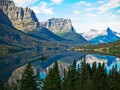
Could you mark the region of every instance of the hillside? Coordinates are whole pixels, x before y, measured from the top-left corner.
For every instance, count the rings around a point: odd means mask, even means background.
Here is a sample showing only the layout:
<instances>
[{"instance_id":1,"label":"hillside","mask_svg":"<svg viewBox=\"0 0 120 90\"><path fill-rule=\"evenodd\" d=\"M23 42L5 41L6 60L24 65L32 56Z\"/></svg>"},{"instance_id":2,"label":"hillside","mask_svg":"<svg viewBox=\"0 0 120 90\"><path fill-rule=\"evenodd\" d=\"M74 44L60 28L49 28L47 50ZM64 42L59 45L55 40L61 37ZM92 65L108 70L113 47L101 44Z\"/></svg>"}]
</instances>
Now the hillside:
<instances>
[{"instance_id":1,"label":"hillside","mask_svg":"<svg viewBox=\"0 0 120 90\"><path fill-rule=\"evenodd\" d=\"M72 24L72 21L70 19L56 18L52 18L48 20L49 21L43 22L40 24L42 25L40 26L45 27L52 32L65 39L71 41L68 43L76 45L88 44L90 43L81 36L81 35L76 32Z\"/></svg>"},{"instance_id":2,"label":"hillside","mask_svg":"<svg viewBox=\"0 0 120 90\"><path fill-rule=\"evenodd\" d=\"M16 29L12 28L9 27L0 23L0 37L1 35L0 39L0 43L3 44L11 45L26 49L33 49L37 50L39 48L41 50L44 48L42 47L46 47L46 49L49 48L54 48L52 47L56 48L57 47L62 48L66 48L60 44L58 46L58 43L52 42L42 37L38 39L29 35L30 34L27 34Z\"/></svg>"},{"instance_id":3,"label":"hillside","mask_svg":"<svg viewBox=\"0 0 120 90\"><path fill-rule=\"evenodd\" d=\"M87 45L78 47L73 47L72 49L76 51L79 51L87 53L95 53L106 54L115 55L119 57L120 57L120 40L118 40L118 41L110 43L104 44L91 45Z\"/></svg>"}]
</instances>

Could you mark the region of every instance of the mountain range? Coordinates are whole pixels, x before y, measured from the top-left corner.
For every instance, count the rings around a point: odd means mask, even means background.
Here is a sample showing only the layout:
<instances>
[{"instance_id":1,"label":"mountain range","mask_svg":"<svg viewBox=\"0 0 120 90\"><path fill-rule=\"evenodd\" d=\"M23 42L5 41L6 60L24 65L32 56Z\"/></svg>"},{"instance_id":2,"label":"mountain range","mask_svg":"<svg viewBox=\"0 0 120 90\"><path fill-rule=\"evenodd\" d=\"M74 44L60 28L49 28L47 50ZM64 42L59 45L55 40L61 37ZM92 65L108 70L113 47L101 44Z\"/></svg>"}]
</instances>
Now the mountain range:
<instances>
[{"instance_id":1,"label":"mountain range","mask_svg":"<svg viewBox=\"0 0 120 90\"><path fill-rule=\"evenodd\" d=\"M43 47L52 48L57 48L62 49L72 45L73 46L78 45L89 44L89 42L83 38L80 34L76 33L76 32L73 27L72 24L71 20L67 19L61 19L63 18L55 19L56 18L50 19L46 22L39 22L34 11L27 7L25 8L15 6L15 4L13 1L7 0L4 4L0 6L0 44L4 44L17 47L24 49L37 49L39 46L39 49L43 49ZM57 33L59 33L63 32L63 31L65 32L64 35L58 35ZM68 34L73 34L73 36L72 37ZM54 31L56 29L57 32L56 34ZM54 26L55 25L56 28L55 29Z\"/></svg>"},{"instance_id":2,"label":"mountain range","mask_svg":"<svg viewBox=\"0 0 120 90\"><path fill-rule=\"evenodd\" d=\"M24 49L36 49L37 51L38 47L41 51L45 46L47 49L55 47L54 48L64 49L71 46L76 46L90 44L96 44L109 42L113 42L119 39L120 34L116 32L114 32L109 28L106 30L101 31L103 32L99 32L96 30L92 30L86 33L81 34L77 33L72 24L72 22L70 19L56 18L52 18L45 22L41 22L38 20L34 11L27 7L26 8L18 7L17 7L13 1L7 0L6 1L6 3L2 4L0 7L0 44L4 45L3 44L11 46L18 47ZM0 2L5 1L3 0Z\"/></svg>"},{"instance_id":3,"label":"mountain range","mask_svg":"<svg viewBox=\"0 0 120 90\"><path fill-rule=\"evenodd\" d=\"M112 30L108 27L106 30L102 30L100 31L93 29L92 29L89 31L81 34L84 38L90 42L90 43L95 44L105 43L112 42L116 41L120 39L120 33L118 33Z\"/></svg>"}]
</instances>

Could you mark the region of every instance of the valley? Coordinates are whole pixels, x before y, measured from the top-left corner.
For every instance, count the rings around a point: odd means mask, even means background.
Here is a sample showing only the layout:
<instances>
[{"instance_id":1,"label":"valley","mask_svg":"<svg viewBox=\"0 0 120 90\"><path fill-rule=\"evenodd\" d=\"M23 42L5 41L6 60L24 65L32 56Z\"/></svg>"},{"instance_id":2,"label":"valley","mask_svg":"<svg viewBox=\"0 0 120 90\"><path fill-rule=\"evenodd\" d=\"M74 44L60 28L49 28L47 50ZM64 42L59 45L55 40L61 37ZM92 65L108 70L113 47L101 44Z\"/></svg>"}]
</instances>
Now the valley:
<instances>
[{"instance_id":1,"label":"valley","mask_svg":"<svg viewBox=\"0 0 120 90\"><path fill-rule=\"evenodd\" d=\"M19 1L13 0L0 0L0 89L5 88L1 90L28 90L25 87L21 89L21 85L22 79L24 83L24 74L25 78L26 85L30 80L34 79L29 86L31 88L35 83L39 84L34 89L28 89L30 90L89 90L96 90L99 88L103 88L99 90L107 90L108 87L110 90L120 90L113 87L116 89L112 89L109 85L110 83L114 84L109 77L113 75L114 80L114 75L118 75L117 78L120 79L120 72L117 71L120 69L120 33L110 27L106 24L107 26L105 30L89 29L90 31L87 30L87 22L85 25L86 31L82 28L81 23L87 20L81 21L82 19L89 19L88 14L82 15L86 17L82 18L81 17L77 18L77 15L83 14L74 10L73 13L75 14L74 18L70 18L71 13L64 12L64 9L61 14L57 15L56 13L52 12L53 9L48 7L59 5L62 5L58 1L50 0L50 4L46 3L46 1L42 1L36 0L31 2L38 4L36 5L30 4L30 6L18 6L20 5ZM31 79L27 80L25 73L27 72L28 76L30 75ZM105 83L109 87L104 86L104 80L105 81L104 75L107 77ZM99 78L104 78L103 82L99 82ZM83 2L74 5L85 4L83 0ZM29 4L30 0L24 0ZM69 16L60 15L63 13ZM56 84L59 82L59 89ZM80 23L74 23L76 22L82 21ZM87 4L87 7L89 7L90 4ZM78 25L80 29L76 28ZM59 77L59 79L56 83L56 81ZM98 78L95 81L94 78ZM49 82L53 80L50 84ZM93 70L97 70L94 72ZM113 72L111 75L111 71ZM96 81L98 85L97 87ZM99 85L103 85L103 87ZM60 0L63 1L65 0ZM49 15L49 20L48 18ZM47 81L48 78L48 83Z\"/></svg>"}]
</instances>

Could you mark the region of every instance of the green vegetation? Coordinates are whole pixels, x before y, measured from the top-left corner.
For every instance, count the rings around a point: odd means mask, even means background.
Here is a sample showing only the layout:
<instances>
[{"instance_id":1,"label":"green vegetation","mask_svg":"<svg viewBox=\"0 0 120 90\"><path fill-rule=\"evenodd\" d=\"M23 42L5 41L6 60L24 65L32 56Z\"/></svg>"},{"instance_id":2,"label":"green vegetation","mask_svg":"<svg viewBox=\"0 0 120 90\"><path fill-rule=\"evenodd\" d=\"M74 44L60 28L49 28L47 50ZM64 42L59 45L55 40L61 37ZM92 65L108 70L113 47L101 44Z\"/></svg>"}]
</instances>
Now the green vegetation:
<instances>
[{"instance_id":1,"label":"green vegetation","mask_svg":"<svg viewBox=\"0 0 120 90\"><path fill-rule=\"evenodd\" d=\"M103 44L93 45L88 45L76 47L73 47L72 50L79 51L86 53L90 53L88 54L95 53L105 54L114 55L120 57L120 40L117 41L112 43Z\"/></svg>"},{"instance_id":2,"label":"green vegetation","mask_svg":"<svg viewBox=\"0 0 120 90\"><path fill-rule=\"evenodd\" d=\"M58 66L57 62L56 61L54 65L52 70L52 67L49 71L49 73L45 80L44 84L43 85L43 90L61 90L61 82L59 73Z\"/></svg>"},{"instance_id":3,"label":"green vegetation","mask_svg":"<svg viewBox=\"0 0 120 90\"><path fill-rule=\"evenodd\" d=\"M58 65L56 64L55 63L53 69L50 69L49 73L45 81L45 84L42 86L47 88L43 88L43 90L120 90L120 81L119 83L120 77L120 72L116 71L118 70L116 66L112 68L110 72L109 73L108 75L106 69L105 64L103 64L99 63L97 67L97 64L95 63L94 62L92 66L89 65L91 64L86 63L85 60L81 63L81 66L76 66L76 61L74 60L73 64L67 69L69 70L65 70L64 73L64 77L61 77L61 84L58 77L57 79L58 72L58 68L56 73L55 70L55 65Z\"/></svg>"},{"instance_id":4,"label":"green vegetation","mask_svg":"<svg viewBox=\"0 0 120 90\"><path fill-rule=\"evenodd\" d=\"M0 82L0 90L5 90L5 86L3 82L1 80Z\"/></svg>"},{"instance_id":5,"label":"green vegetation","mask_svg":"<svg viewBox=\"0 0 120 90\"><path fill-rule=\"evenodd\" d=\"M20 83L20 90L37 90L37 84L36 83L34 74L33 69L31 64L29 63L26 67L26 68L23 74L22 73L22 77Z\"/></svg>"},{"instance_id":6,"label":"green vegetation","mask_svg":"<svg viewBox=\"0 0 120 90\"><path fill-rule=\"evenodd\" d=\"M39 74L37 74L37 78L34 74L33 69L30 63L27 65L25 70L20 81L20 85L15 85L19 87L14 87L14 89L5 89L6 90L120 90L120 71L118 71L117 66L115 66L111 69L109 73L107 73L105 65L100 63L97 65L95 62L91 65L85 62L87 61L83 60L81 63L81 64L76 66L76 62L75 59L73 63L66 71L64 68L64 76L60 77L58 63L56 62L54 63L53 68L50 69L48 74L46 78L46 79L41 82L40 77L39 79ZM0 88L2 88L4 90L4 88L6 88L4 84L1 81L0 83ZM39 85L39 89L38 87Z\"/></svg>"},{"instance_id":7,"label":"green vegetation","mask_svg":"<svg viewBox=\"0 0 120 90\"><path fill-rule=\"evenodd\" d=\"M59 32L55 33L59 36L63 36L67 33L69 33L65 30L61 32Z\"/></svg>"}]
</instances>

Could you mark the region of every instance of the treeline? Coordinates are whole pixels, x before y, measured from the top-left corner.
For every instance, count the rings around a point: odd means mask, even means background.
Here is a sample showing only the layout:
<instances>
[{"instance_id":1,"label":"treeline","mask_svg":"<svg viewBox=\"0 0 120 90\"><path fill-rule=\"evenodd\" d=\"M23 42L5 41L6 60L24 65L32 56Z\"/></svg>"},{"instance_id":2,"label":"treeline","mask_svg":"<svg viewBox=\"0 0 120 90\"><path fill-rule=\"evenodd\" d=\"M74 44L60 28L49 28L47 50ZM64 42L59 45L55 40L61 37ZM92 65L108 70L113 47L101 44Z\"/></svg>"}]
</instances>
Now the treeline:
<instances>
[{"instance_id":1,"label":"treeline","mask_svg":"<svg viewBox=\"0 0 120 90\"><path fill-rule=\"evenodd\" d=\"M119 57L120 57L120 53L119 55L120 51L120 40L118 40L118 41L110 43L102 44L92 45L88 45L77 47L73 47L72 50L84 52L91 53L89 54L94 53L106 54L115 55Z\"/></svg>"},{"instance_id":2,"label":"treeline","mask_svg":"<svg viewBox=\"0 0 120 90\"><path fill-rule=\"evenodd\" d=\"M86 63L85 60L81 63L81 67L80 65L76 66L76 62L75 59L72 66L67 69L69 70L64 70L64 77L60 77L58 68L57 63L57 61L54 65L53 69L50 69L49 73L45 81L43 86L43 90L120 90L120 72L117 71L117 66L113 67L110 71L108 75L106 69L105 64L103 64L99 63L98 66L95 62L91 67L90 64Z\"/></svg>"},{"instance_id":3,"label":"treeline","mask_svg":"<svg viewBox=\"0 0 120 90\"><path fill-rule=\"evenodd\" d=\"M58 64L57 62L54 63L53 68L50 69L48 74L46 78L46 79L43 80L39 78L39 75L35 76L31 65L29 63L25 70L20 81L19 85L16 85L17 87L11 90L120 90L120 73L117 68L117 66L115 66L111 69L109 73L108 74L105 65L100 63L98 64L94 63L91 65L85 62L85 60L81 62L81 64L76 66L76 61L74 60L73 64L66 70L65 68L64 71L64 76L61 77L59 73L59 69ZM1 89L4 90L10 90L8 89ZM4 86L4 84L0 84L3 86ZM2 87L0 87L0 88L4 88Z\"/></svg>"}]
</instances>

